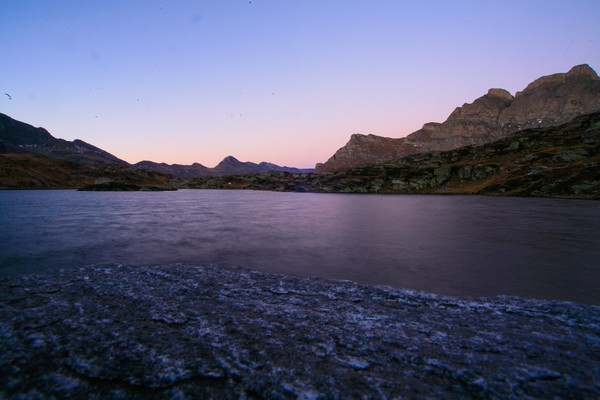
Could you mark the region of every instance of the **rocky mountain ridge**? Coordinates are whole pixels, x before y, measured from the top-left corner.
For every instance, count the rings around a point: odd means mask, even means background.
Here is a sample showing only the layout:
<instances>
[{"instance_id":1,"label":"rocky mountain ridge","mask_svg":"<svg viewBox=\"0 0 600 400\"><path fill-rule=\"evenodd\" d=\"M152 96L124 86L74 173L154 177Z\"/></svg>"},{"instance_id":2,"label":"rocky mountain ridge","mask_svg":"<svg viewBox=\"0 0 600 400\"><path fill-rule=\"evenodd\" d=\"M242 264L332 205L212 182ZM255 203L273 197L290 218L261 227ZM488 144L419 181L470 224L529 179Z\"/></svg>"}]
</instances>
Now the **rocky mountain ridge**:
<instances>
[{"instance_id":1,"label":"rocky mountain ridge","mask_svg":"<svg viewBox=\"0 0 600 400\"><path fill-rule=\"evenodd\" d=\"M189 165L159 163L155 163L150 161L144 161L134 164L134 167L147 170L173 175L185 179L190 179L195 177L212 176L233 175L255 173L262 173L270 171L281 171L295 173L304 173L313 172L313 169L301 169L290 167L280 166L266 162L262 162L258 164L251 162L242 162L232 156L226 156L218 165L213 168L206 167L202 164L196 163Z\"/></svg>"},{"instance_id":2,"label":"rocky mountain ridge","mask_svg":"<svg viewBox=\"0 0 600 400\"><path fill-rule=\"evenodd\" d=\"M0 113L0 154L29 154L50 157L75 162L89 166L99 166L105 164L111 164L128 165L128 163L101 149L78 139L71 141L54 138L45 128L36 128L31 125L15 120L4 114Z\"/></svg>"},{"instance_id":3,"label":"rocky mountain ridge","mask_svg":"<svg viewBox=\"0 0 600 400\"><path fill-rule=\"evenodd\" d=\"M549 128L531 128L517 132L491 143L467 146L452 150L419 153L385 162L368 164L327 173L293 174L282 172L273 172L257 175L242 175L226 177L197 178L190 181L186 187L209 189L243 189L335 193L465 194L501 195L600 199L600 112L576 117L566 124Z\"/></svg>"},{"instance_id":4,"label":"rocky mountain ridge","mask_svg":"<svg viewBox=\"0 0 600 400\"><path fill-rule=\"evenodd\" d=\"M108 164L117 164L159 173L173 175L179 178L186 179L203 176L232 175L237 174L260 173L271 171L282 171L298 173L312 172L312 169L300 169L289 167L282 167L271 163L263 162L259 164L248 162L241 162L229 155L214 168L206 167L198 163L189 165L158 163L147 161L130 164L99 148L78 139L71 141L55 138L46 129L33 126L16 120L0 112L0 154L29 154L76 162L87 166L96 167Z\"/></svg>"},{"instance_id":5,"label":"rocky mountain ridge","mask_svg":"<svg viewBox=\"0 0 600 400\"><path fill-rule=\"evenodd\" d=\"M549 127L560 125L579 115L587 114L600 110L600 79L592 68L585 64L573 67L568 73L560 73L542 77L529 84L525 89L514 96L504 89L490 89L488 93L472 102L456 108L444 123L427 123L419 130L403 138L389 138L372 135L354 134L346 145L339 149L325 164L317 164L314 172L323 173L375 162L383 162L422 152L450 150L469 145L492 142L504 137L513 132L530 128Z\"/></svg>"}]
</instances>

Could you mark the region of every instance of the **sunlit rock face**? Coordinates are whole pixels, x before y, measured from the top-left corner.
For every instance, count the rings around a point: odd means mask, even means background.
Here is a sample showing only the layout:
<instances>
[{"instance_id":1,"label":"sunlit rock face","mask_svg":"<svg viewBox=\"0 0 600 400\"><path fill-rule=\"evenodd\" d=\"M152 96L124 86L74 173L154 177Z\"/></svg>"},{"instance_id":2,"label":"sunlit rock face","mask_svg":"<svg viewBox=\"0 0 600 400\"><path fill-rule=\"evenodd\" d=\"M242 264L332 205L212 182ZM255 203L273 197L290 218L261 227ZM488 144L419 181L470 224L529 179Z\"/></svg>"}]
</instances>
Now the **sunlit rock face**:
<instances>
[{"instance_id":1,"label":"sunlit rock face","mask_svg":"<svg viewBox=\"0 0 600 400\"><path fill-rule=\"evenodd\" d=\"M348 143L337 151L328 161L316 167L315 172L322 173L374 162L383 162L413 154L430 151L445 151L468 145L492 142L504 137L513 132L534 127L550 127L562 124L577 116L594 112L600 110L600 79L594 70L587 65L580 65L572 68L569 72L542 77L529 84L525 89L514 96L502 89L490 89L487 94L468 104L456 108L444 123L427 123L419 130L409 135L405 138L395 139L376 136L353 135Z\"/></svg>"},{"instance_id":2,"label":"sunlit rock face","mask_svg":"<svg viewBox=\"0 0 600 400\"><path fill-rule=\"evenodd\" d=\"M5 398L267 398L600 398L600 378L597 373L600 344L600 307L508 297L470 299L445 297L387 287L360 286L354 283L260 273L236 267L173 265L146 267L109 264L64 269L0 281L0 397Z\"/></svg>"},{"instance_id":3,"label":"sunlit rock face","mask_svg":"<svg viewBox=\"0 0 600 400\"><path fill-rule=\"evenodd\" d=\"M568 73L560 73L540 78L529 84L523 91L516 94L515 99L507 108L502 111L498 119L498 123L506 134L516 130L520 130L533 127L549 127L564 123L579 115L591 113L600 110L600 79L594 70L587 65L580 65L572 68Z\"/></svg>"},{"instance_id":4,"label":"sunlit rock face","mask_svg":"<svg viewBox=\"0 0 600 400\"><path fill-rule=\"evenodd\" d=\"M357 165L379 162L383 159L388 160L397 158L399 154L412 154L416 152L416 147L412 144L407 142L407 138L401 138L397 139L371 135L353 134L349 142L343 147L338 150L326 163L317 165L315 169L316 173L327 172L347 168Z\"/></svg>"}]
</instances>

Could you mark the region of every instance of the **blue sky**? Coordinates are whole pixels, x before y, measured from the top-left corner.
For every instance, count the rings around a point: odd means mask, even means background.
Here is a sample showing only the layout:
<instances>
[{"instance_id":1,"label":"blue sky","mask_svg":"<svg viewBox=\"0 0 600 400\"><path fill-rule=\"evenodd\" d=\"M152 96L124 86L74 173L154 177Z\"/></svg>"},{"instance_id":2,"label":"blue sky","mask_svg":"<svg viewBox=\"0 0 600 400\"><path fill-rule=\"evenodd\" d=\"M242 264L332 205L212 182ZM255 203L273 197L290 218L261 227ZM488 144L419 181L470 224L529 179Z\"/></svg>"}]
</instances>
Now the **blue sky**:
<instances>
[{"instance_id":1,"label":"blue sky","mask_svg":"<svg viewBox=\"0 0 600 400\"><path fill-rule=\"evenodd\" d=\"M490 87L502 87L514 94L539 76L568 71L574 65L586 63L596 70L600 67L600 1L347 1L301 0L113 1L5 0L0 3L0 111L16 119L48 129L54 136L71 140L78 138L100 147L131 163L143 160L186 164L197 162L212 167L229 154L243 161L268 161L282 165L308 167L326 160L355 133L403 137L431 121L442 122L457 107L486 93Z\"/></svg>"}]
</instances>

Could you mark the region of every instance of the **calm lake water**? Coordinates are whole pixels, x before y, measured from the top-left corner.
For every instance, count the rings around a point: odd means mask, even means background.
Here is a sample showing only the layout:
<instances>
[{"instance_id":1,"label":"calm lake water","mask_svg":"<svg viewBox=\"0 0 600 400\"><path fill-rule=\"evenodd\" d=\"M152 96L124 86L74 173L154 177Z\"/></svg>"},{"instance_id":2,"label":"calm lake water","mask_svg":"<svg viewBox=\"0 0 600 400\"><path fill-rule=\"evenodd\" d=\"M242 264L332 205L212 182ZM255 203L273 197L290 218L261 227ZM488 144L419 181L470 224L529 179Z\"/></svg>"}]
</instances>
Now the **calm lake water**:
<instances>
[{"instance_id":1,"label":"calm lake water","mask_svg":"<svg viewBox=\"0 0 600 400\"><path fill-rule=\"evenodd\" d=\"M600 202L570 200L463 196L378 195L353 195L204 190L182 190L175 192L79 192L71 190L52 191L0 191L0 277L67 266L111 262L147 265L181 262L238 265L261 271L315 276L422 290L439 294L466 296L515 295L526 297L577 301L590 304L600 304Z\"/></svg>"}]
</instances>

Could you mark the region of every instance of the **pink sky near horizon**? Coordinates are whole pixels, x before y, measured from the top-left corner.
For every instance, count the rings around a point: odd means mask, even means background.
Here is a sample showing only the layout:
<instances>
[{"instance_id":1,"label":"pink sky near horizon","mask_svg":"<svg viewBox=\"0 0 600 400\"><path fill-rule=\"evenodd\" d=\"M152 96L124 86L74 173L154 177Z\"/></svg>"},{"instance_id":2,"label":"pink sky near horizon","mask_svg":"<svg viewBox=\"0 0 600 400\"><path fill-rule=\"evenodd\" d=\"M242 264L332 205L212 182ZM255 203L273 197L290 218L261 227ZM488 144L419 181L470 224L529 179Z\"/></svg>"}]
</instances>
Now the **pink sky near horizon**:
<instances>
[{"instance_id":1,"label":"pink sky near horizon","mask_svg":"<svg viewBox=\"0 0 600 400\"><path fill-rule=\"evenodd\" d=\"M493 88L503 88L514 94L540 76L566 71L583 62L600 69L600 1L514 1L494 2L468 1L318 1L314 0L190 1L80 1L6 0L0 6L0 95L0 112L27 123L46 128L53 136L70 140L79 138L131 163L144 160L184 164L198 162L211 168L229 154L240 160L308 168L325 161L355 133L403 138L428 122L443 122L455 107L471 102Z\"/></svg>"}]
</instances>

